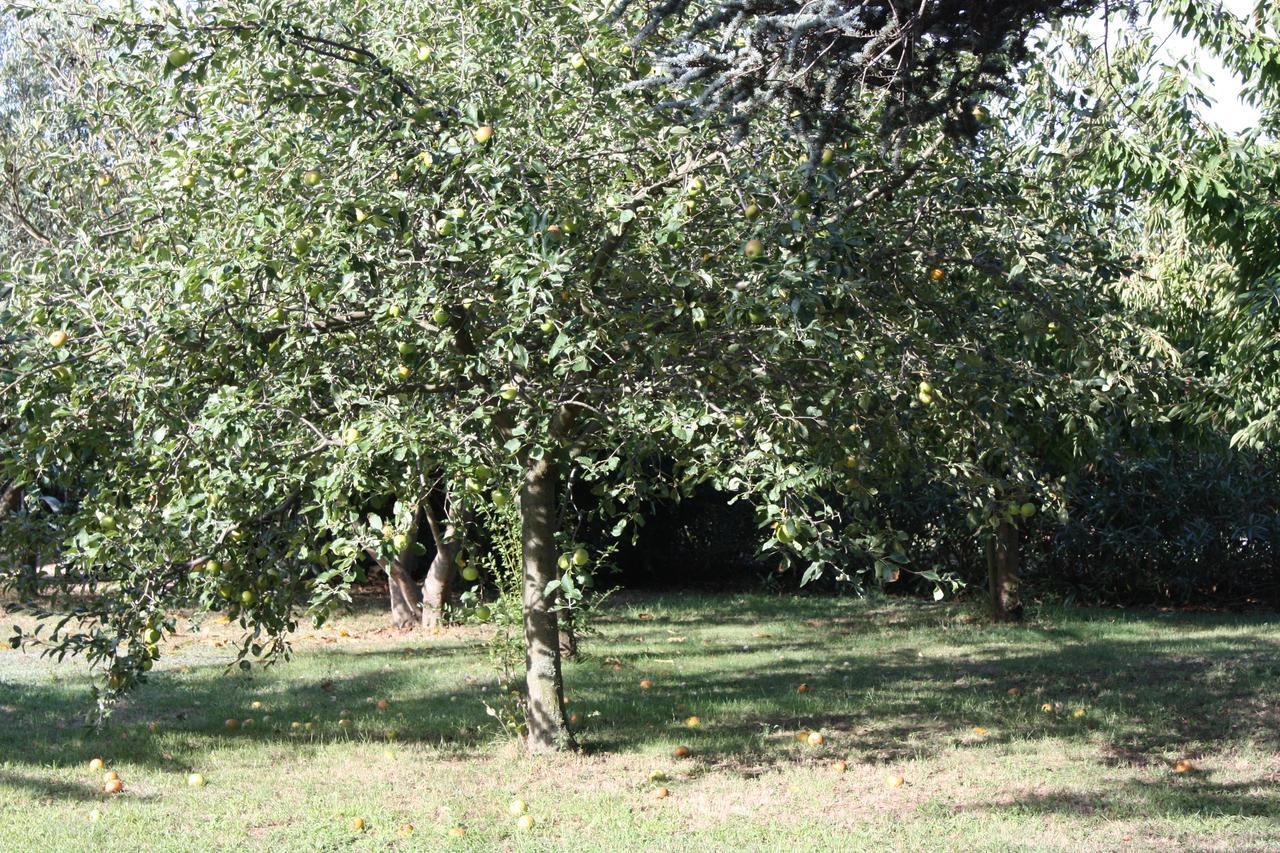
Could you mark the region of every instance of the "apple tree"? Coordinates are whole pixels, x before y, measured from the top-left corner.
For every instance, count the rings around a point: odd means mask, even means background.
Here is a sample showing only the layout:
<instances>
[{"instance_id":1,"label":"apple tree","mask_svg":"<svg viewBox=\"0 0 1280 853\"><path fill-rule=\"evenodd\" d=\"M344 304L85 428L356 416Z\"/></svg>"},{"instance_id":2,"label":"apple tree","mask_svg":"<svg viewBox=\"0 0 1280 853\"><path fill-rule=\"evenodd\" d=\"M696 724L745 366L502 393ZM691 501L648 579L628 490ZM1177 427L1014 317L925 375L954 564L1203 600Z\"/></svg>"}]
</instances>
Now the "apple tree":
<instances>
[{"instance_id":1,"label":"apple tree","mask_svg":"<svg viewBox=\"0 0 1280 853\"><path fill-rule=\"evenodd\" d=\"M55 55L64 29L87 43L54 99L24 112L5 144L9 227L26 234L4 271L0 373L0 477L15 483L15 512L0 522L0 554L35 550L48 559L3 564L4 582L47 622L12 641L86 656L102 671L101 706L147 676L179 605L224 612L244 628L239 666L283 653L302 613L322 621L375 558L395 563L427 524L438 541L472 509L517 505L521 523L527 743L535 751L573 745L565 716L557 619L590 582L594 557L572 537L566 485L586 484L618 537L642 521L645 501L710 481L759 507L763 545L805 575L910 569L909 540L882 522L876 495L908 470L956 482L993 518L1024 502L1037 468L1026 422L1092 426L1091 409L1116 403L1126 370L1125 327L1088 298L1112 266L1092 207L1044 210L1001 164L1001 148L959 145L944 119L899 135L891 148L853 123L820 146L792 135L784 112L740 140L660 109L661 91L638 84L653 70L627 38L643 18L609 21L603 4L408 2L385 9L351 1L221 0L187 8L109 13L68 0L19 8ZM76 590L81 606L61 622L48 594ZM428 513L435 491L452 496L448 519ZM55 112L74 132L48 132ZM1066 375L1064 365L1085 363L1087 376ZM1035 358L1010 342L1033 340Z\"/></svg>"}]
</instances>

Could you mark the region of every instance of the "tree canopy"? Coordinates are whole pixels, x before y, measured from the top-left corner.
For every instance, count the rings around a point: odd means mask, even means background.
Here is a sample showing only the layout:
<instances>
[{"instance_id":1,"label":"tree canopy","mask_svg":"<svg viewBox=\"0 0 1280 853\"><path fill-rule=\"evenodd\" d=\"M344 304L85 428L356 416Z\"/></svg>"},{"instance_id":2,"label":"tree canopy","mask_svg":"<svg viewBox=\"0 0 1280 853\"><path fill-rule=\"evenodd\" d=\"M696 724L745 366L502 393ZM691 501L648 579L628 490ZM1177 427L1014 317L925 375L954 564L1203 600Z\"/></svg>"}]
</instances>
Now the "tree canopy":
<instances>
[{"instance_id":1,"label":"tree canopy","mask_svg":"<svg viewBox=\"0 0 1280 853\"><path fill-rule=\"evenodd\" d=\"M1002 4L1006 12L970 25L979 4L930 3L906 30L885 18L893 4L857 4L890 38L860 90L851 59L795 91L753 101L751 133L727 135L716 117L664 109L680 79L657 74L638 10L514 0L411 2L384 9L351 0L220 0L186 8L113 11L65 0L22 21L23 60L50 69L51 96L20 111L3 137L11 257L0 281L0 477L16 499L0 525L4 580L40 611L48 588L78 595L77 619L13 641L84 654L104 671L102 706L147 674L178 605L224 612L244 628L240 665L281 652L303 612L322 620L369 568L369 555L395 556L433 489L447 489L458 508L519 505L530 745L548 750L573 743L562 704L556 624L598 567L576 535L573 485L588 489L614 537L643 525L646 502L709 483L757 506L761 546L803 579L918 573L942 596L950 586L885 509L886 493L901 482L944 483L976 531L1016 525L1044 510L1063 511L1063 479L1119 430L1155 419L1177 365L1123 310L1117 284L1136 271L1124 201L1041 170L1015 110L976 102L1021 56L1031 26L1083 4ZM840 99L840 117L815 138L793 113L825 86ZM773 22L715 18L703 27L762 27L756 49L787 52ZM892 102L909 114L888 147L873 129ZM835 44L862 53L875 42L850 36ZM954 133L960 102L968 134Z\"/></svg>"}]
</instances>

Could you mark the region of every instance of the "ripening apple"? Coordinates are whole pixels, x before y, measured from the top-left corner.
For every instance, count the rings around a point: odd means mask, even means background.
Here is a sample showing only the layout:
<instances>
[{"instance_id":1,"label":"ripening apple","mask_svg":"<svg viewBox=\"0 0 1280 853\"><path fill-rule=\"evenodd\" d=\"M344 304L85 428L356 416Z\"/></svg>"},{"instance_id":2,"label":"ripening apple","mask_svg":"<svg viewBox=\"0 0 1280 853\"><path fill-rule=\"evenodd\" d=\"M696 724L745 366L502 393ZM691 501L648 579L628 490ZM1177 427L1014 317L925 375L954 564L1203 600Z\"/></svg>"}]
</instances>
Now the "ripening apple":
<instances>
[{"instance_id":1,"label":"ripening apple","mask_svg":"<svg viewBox=\"0 0 1280 853\"><path fill-rule=\"evenodd\" d=\"M588 551L584 548L579 547L573 552L572 561L573 565L577 567L583 567L587 565L589 561L589 556Z\"/></svg>"},{"instance_id":2,"label":"ripening apple","mask_svg":"<svg viewBox=\"0 0 1280 853\"><path fill-rule=\"evenodd\" d=\"M397 353L404 356L412 355L415 350L415 346L410 342L406 341L397 342Z\"/></svg>"},{"instance_id":3,"label":"ripening apple","mask_svg":"<svg viewBox=\"0 0 1280 853\"><path fill-rule=\"evenodd\" d=\"M834 150L830 148L825 148L821 154L820 161L822 166L829 166L833 163L835 156Z\"/></svg>"},{"instance_id":4,"label":"ripening apple","mask_svg":"<svg viewBox=\"0 0 1280 853\"><path fill-rule=\"evenodd\" d=\"M398 377L401 379L408 379L412 372L411 368L404 364L399 364L396 371Z\"/></svg>"},{"instance_id":5,"label":"ripening apple","mask_svg":"<svg viewBox=\"0 0 1280 853\"><path fill-rule=\"evenodd\" d=\"M489 142L492 138L494 134L494 130L492 126L488 125L482 125L473 132L473 138L477 144L483 145Z\"/></svg>"},{"instance_id":6,"label":"ripening apple","mask_svg":"<svg viewBox=\"0 0 1280 853\"><path fill-rule=\"evenodd\" d=\"M764 243L758 239L751 239L745 243L743 251L746 258L750 260L755 260L760 258L764 253Z\"/></svg>"},{"instance_id":7,"label":"ripening apple","mask_svg":"<svg viewBox=\"0 0 1280 853\"><path fill-rule=\"evenodd\" d=\"M687 189L687 194L690 196L696 196L702 193L706 187L705 181L700 177L696 176L690 180Z\"/></svg>"},{"instance_id":8,"label":"ripening apple","mask_svg":"<svg viewBox=\"0 0 1280 853\"><path fill-rule=\"evenodd\" d=\"M491 492L491 500L495 507L502 508L506 506L510 503L510 497L506 492L496 489Z\"/></svg>"},{"instance_id":9,"label":"ripening apple","mask_svg":"<svg viewBox=\"0 0 1280 853\"><path fill-rule=\"evenodd\" d=\"M93 758L89 764L89 770L92 772L99 772L104 770L105 766L105 762L100 758Z\"/></svg>"},{"instance_id":10,"label":"ripening apple","mask_svg":"<svg viewBox=\"0 0 1280 853\"><path fill-rule=\"evenodd\" d=\"M312 243L306 236L297 236L290 242L290 247L295 256L301 257L305 256L309 251Z\"/></svg>"},{"instance_id":11,"label":"ripening apple","mask_svg":"<svg viewBox=\"0 0 1280 853\"><path fill-rule=\"evenodd\" d=\"M320 184L322 179L322 175L317 169L308 169L302 173L302 182L307 186L314 187Z\"/></svg>"},{"instance_id":12,"label":"ripening apple","mask_svg":"<svg viewBox=\"0 0 1280 853\"><path fill-rule=\"evenodd\" d=\"M1019 512L1024 519L1028 519L1035 515L1037 509L1034 503L1027 502L1020 505Z\"/></svg>"},{"instance_id":13,"label":"ripening apple","mask_svg":"<svg viewBox=\"0 0 1280 853\"><path fill-rule=\"evenodd\" d=\"M990 120L990 114L987 108L982 105L976 105L971 109L971 114L974 120L980 125L986 125Z\"/></svg>"},{"instance_id":14,"label":"ripening apple","mask_svg":"<svg viewBox=\"0 0 1280 853\"><path fill-rule=\"evenodd\" d=\"M48 336L47 341L50 346L55 349L63 347L69 339L69 334L64 330L60 330L55 331Z\"/></svg>"},{"instance_id":15,"label":"ripening apple","mask_svg":"<svg viewBox=\"0 0 1280 853\"><path fill-rule=\"evenodd\" d=\"M941 281L945 276L945 271L939 267L935 267L930 271L929 276L932 281L937 282Z\"/></svg>"},{"instance_id":16,"label":"ripening apple","mask_svg":"<svg viewBox=\"0 0 1280 853\"><path fill-rule=\"evenodd\" d=\"M461 570L461 577L468 582L473 582L479 580L479 573L477 569L471 566L467 566Z\"/></svg>"},{"instance_id":17,"label":"ripening apple","mask_svg":"<svg viewBox=\"0 0 1280 853\"><path fill-rule=\"evenodd\" d=\"M409 546L409 538L407 534L403 533L397 533L392 538L392 544L394 549L398 552L402 552Z\"/></svg>"},{"instance_id":18,"label":"ripening apple","mask_svg":"<svg viewBox=\"0 0 1280 853\"><path fill-rule=\"evenodd\" d=\"M427 45L421 44L417 46L416 55L419 62L425 62L429 61L432 55L432 49Z\"/></svg>"},{"instance_id":19,"label":"ripening apple","mask_svg":"<svg viewBox=\"0 0 1280 853\"><path fill-rule=\"evenodd\" d=\"M193 773L188 775L187 780L187 785L190 787L204 787L206 783L205 777L198 773Z\"/></svg>"},{"instance_id":20,"label":"ripening apple","mask_svg":"<svg viewBox=\"0 0 1280 853\"><path fill-rule=\"evenodd\" d=\"M167 54L167 62L170 67L175 70L180 69L190 62L194 55L190 50L184 47L175 47Z\"/></svg>"},{"instance_id":21,"label":"ripening apple","mask_svg":"<svg viewBox=\"0 0 1280 853\"><path fill-rule=\"evenodd\" d=\"M517 827L523 831L528 831L533 829L535 825L535 821L532 815L524 814L517 819Z\"/></svg>"},{"instance_id":22,"label":"ripening apple","mask_svg":"<svg viewBox=\"0 0 1280 853\"><path fill-rule=\"evenodd\" d=\"M504 384L499 391L499 396L506 401L511 401L516 398L518 391L517 387L512 384Z\"/></svg>"},{"instance_id":23,"label":"ripening apple","mask_svg":"<svg viewBox=\"0 0 1280 853\"><path fill-rule=\"evenodd\" d=\"M570 558L569 555L563 554L558 557L557 564L558 568L566 572L571 566Z\"/></svg>"},{"instance_id":24,"label":"ripening apple","mask_svg":"<svg viewBox=\"0 0 1280 853\"><path fill-rule=\"evenodd\" d=\"M521 799L517 798L510 801L507 807L509 813L513 816L519 816L527 813L528 809L527 803Z\"/></svg>"},{"instance_id":25,"label":"ripening apple","mask_svg":"<svg viewBox=\"0 0 1280 853\"><path fill-rule=\"evenodd\" d=\"M750 221L756 220L761 214L761 208L754 202L747 205L744 209L743 214L746 219Z\"/></svg>"},{"instance_id":26,"label":"ripening apple","mask_svg":"<svg viewBox=\"0 0 1280 853\"><path fill-rule=\"evenodd\" d=\"M539 327L542 332L549 333L555 330L555 324L553 320L549 318L542 320Z\"/></svg>"},{"instance_id":27,"label":"ripening apple","mask_svg":"<svg viewBox=\"0 0 1280 853\"><path fill-rule=\"evenodd\" d=\"M917 394L917 398L921 404L928 406L931 405L934 399L932 393L922 390Z\"/></svg>"},{"instance_id":28,"label":"ripening apple","mask_svg":"<svg viewBox=\"0 0 1280 853\"><path fill-rule=\"evenodd\" d=\"M194 188L196 184L196 178L194 174L186 174L180 181L180 188L187 190Z\"/></svg>"},{"instance_id":29,"label":"ripening apple","mask_svg":"<svg viewBox=\"0 0 1280 853\"><path fill-rule=\"evenodd\" d=\"M492 615L491 609L485 605L480 605L475 609L474 614L477 621L488 622Z\"/></svg>"},{"instance_id":30,"label":"ripening apple","mask_svg":"<svg viewBox=\"0 0 1280 853\"><path fill-rule=\"evenodd\" d=\"M348 427L344 433L344 440L349 445L354 445L361 439L362 435L360 430L355 427Z\"/></svg>"},{"instance_id":31,"label":"ripening apple","mask_svg":"<svg viewBox=\"0 0 1280 853\"><path fill-rule=\"evenodd\" d=\"M100 528L104 531L111 532L117 530L117 523L114 516L100 511L96 513L96 519Z\"/></svg>"},{"instance_id":32,"label":"ripening apple","mask_svg":"<svg viewBox=\"0 0 1280 853\"><path fill-rule=\"evenodd\" d=\"M112 174L104 172L98 175L97 179L97 183L100 188L105 188L111 185L113 181Z\"/></svg>"}]
</instances>

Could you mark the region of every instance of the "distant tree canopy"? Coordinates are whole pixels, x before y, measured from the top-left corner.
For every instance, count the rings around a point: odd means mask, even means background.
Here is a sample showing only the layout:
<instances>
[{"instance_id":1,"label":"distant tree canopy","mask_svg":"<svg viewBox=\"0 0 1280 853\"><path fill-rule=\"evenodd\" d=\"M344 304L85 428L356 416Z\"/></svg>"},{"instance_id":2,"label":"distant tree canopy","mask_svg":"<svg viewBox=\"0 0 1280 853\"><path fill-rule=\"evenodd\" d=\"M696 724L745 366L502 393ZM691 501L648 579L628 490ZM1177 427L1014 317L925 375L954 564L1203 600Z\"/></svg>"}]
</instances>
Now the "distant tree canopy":
<instances>
[{"instance_id":1,"label":"distant tree canopy","mask_svg":"<svg viewBox=\"0 0 1280 853\"><path fill-rule=\"evenodd\" d=\"M861 117L867 92L879 92L876 118L884 131L945 117L952 131L973 131L977 125L970 106L981 95L1006 88L1012 69L1030 58L1029 39L1036 26L1068 16L1087 13L1102 4L1097 0L922 0L728 0L698 5L689 0L664 0L651 4L637 39L663 43L661 62L648 84L669 84L688 93L677 104L695 111L725 113L730 123L743 127L767 104L782 104L805 131L822 133L850 120L855 104ZM642 6L640 0L622 0L623 12Z\"/></svg>"}]
</instances>

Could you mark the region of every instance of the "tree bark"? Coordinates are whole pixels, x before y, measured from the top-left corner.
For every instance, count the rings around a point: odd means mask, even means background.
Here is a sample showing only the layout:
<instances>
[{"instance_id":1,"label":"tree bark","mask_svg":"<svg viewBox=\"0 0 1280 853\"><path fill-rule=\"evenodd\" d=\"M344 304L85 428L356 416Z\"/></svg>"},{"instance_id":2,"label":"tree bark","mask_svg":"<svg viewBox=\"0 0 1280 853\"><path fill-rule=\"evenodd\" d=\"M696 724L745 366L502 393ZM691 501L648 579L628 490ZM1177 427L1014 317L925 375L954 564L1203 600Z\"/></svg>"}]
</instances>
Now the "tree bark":
<instances>
[{"instance_id":1,"label":"tree bark","mask_svg":"<svg viewBox=\"0 0 1280 853\"><path fill-rule=\"evenodd\" d=\"M572 625L564 625L559 628L559 646L562 660L572 660L577 657L578 643L577 634Z\"/></svg>"},{"instance_id":2,"label":"tree bark","mask_svg":"<svg viewBox=\"0 0 1280 853\"><path fill-rule=\"evenodd\" d=\"M408 544L396 557L387 569L392 623L396 628L406 630L415 627L420 620L421 595L412 576L412 568L416 561L416 547L420 537L420 518L416 515L413 524L408 533Z\"/></svg>"},{"instance_id":3,"label":"tree bark","mask_svg":"<svg viewBox=\"0 0 1280 853\"><path fill-rule=\"evenodd\" d=\"M21 496L21 491L16 482L12 481L4 484L0 491L0 518L3 518L16 511L19 505Z\"/></svg>"},{"instance_id":4,"label":"tree bark","mask_svg":"<svg viewBox=\"0 0 1280 853\"><path fill-rule=\"evenodd\" d=\"M1009 520L1003 520L988 539L987 554L991 616L997 622L1021 621L1023 614L1023 608L1018 591L1019 579L1020 536L1018 528Z\"/></svg>"},{"instance_id":5,"label":"tree bark","mask_svg":"<svg viewBox=\"0 0 1280 853\"><path fill-rule=\"evenodd\" d=\"M533 753L543 753L576 748L565 714L557 613L553 608L554 603L544 592L548 583L557 577L555 549L554 545L557 473L553 463L545 459L528 460L520 494L520 509L522 526L523 602L526 661L527 705L526 709L527 747Z\"/></svg>"},{"instance_id":6,"label":"tree bark","mask_svg":"<svg viewBox=\"0 0 1280 853\"><path fill-rule=\"evenodd\" d=\"M447 521L442 523L429 499L425 504L423 512L435 545L436 551L423 582L421 622L424 628L435 628L440 624L456 572L456 549L453 543L456 527Z\"/></svg>"}]
</instances>

